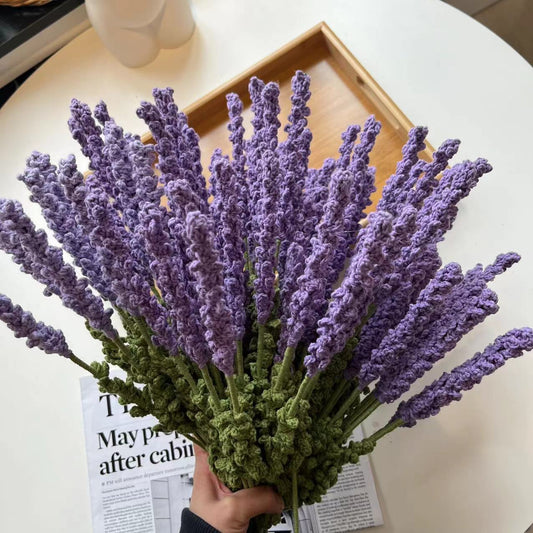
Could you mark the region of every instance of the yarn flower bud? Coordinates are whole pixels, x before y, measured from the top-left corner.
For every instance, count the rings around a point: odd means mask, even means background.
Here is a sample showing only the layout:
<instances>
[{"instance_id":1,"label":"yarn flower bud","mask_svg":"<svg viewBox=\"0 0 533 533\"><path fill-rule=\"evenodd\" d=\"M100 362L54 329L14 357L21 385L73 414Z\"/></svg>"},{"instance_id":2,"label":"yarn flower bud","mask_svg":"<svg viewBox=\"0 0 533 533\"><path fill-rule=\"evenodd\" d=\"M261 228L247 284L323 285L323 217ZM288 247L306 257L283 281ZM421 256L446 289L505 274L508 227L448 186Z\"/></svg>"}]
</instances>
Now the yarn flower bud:
<instances>
[{"instance_id":1,"label":"yarn flower bud","mask_svg":"<svg viewBox=\"0 0 533 533\"><path fill-rule=\"evenodd\" d=\"M334 173L330 188L330 196L325 207L324 217L317 230L317 235L312 242L312 251L305 265L304 274L297 279L298 289L293 293L290 303L290 313L287 323L288 332L287 337L288 346L296 347L301 338L316 324L325 305L327 305L326 296L331 276L332 261L343 232L344 212L348 203L351 184L351 175L348 171L339 170Z\"/></svg>"},{"instance_id":2,"label":"yarn flower bud","mask_svg":"<svg viewBox=\"0 0 533 533\"><path fill-rule=\"evenodd\" d=\"M67 343L61 330L57 330L40 322L36 321L31 313L23 310L20 306L14 305L7 296L0 294L0 320L4 322L14 333L15 337L20 338L27 338L26 343L29 348L37 347L49 354L55 353L68 358L73 355Z\"/></svg>"},{"instance_id":3,"label":"yarn flower bud","mask_svg":"<svg viewBox=\"0 0 533 533\"><path fill-rule=\"evenodd\" d=\"M36 229L33 223L25 213L20 202L5 200L0 200L0 244L5 251L13 256L14 260L23 267L23 271L30 274L38 281L46 286L45 295L55 294L60 297L64 305L86 319L92 327L103 332L110 338L116 338L117 333L112 325L110 318L112 310L105 310L101 299L95 296L87 287L88 283L86 279L79 279L73 267L64 262L61 249L49 245L45 231Z\"/></svg>"},{"instance_id":4,"label":"yarn flower bud","mask_svg":"<svg viewBox=\"0 0 533 533\"><path fill-rule=\"evenodd\" d=\"M233 158L232 165L235 176L239 205L239 209L243 231L250 215L249 206L249 194L248 185L245 167L246 162L244 132L242 112L243 110L243 104L240 98L233 93L226 96L229 117L230 121L228 125L228 129L230 133L229 139L233 146L232 154Z\"/></svg>"},{"instance_id":5,"label":"yarn flower bud","mask_svg":"<svg viewBox=\"0 0 533 533\"><path fill-rule=\"evenodd\" d=\"M186 219L186 228L190 254L194 258L189 267L196 283L200 305L200 313L206 332L206 338L212 353L213 363L226 375L234 375L235 344L236 336L231 314L226 302L223 278L223 268L215 246L213 229L207 216L199 212L189 212Z\"/></svg>"},{"instance_id":6,"label":"yarn flower bud","mask_svg":"<svg viewBox=\"0 0 533 533\"><path fill-rule=\"evenodd\" d=\"M431 163L420 161L421 166L420 169L423 174L416 182L416 186L407 191L406 201L415 207L420 208L423 202L431 193L438 184L437 176L446 169L450 159L456 154L459 148L460 141L456 139L449 139L444 142L433 155Z\"/></svg>"},{"instance_id":7,"label":"yarn flower bud","mask_svg":"<svg viewBox=\"0 0 533 533\"><path fill-rule=\"evenodd\" d=\"M378 203L378 209L387 211L395 215L398 213L402 205L402 195L405 190L409 190L412 186L409 182L410 172L419 160L418 153L426 147L424 141L428 133L428 129L424 127L414 127L409 132L407 141L402 150L402 159L398 164L395 173L387 181L382 193L382 197Z\"/></svg>"},{"instance_id":8,"label":"yarn flower bud","mask_svg":"<svg viewBox=\"0 0 533 533\"><path fill-rule=\"evenodd\" d=\"M463 392L480 383L482 379L504 365L507 360L521 356L526 351L531 351L533 347L533 330L529 327L528 328L514 329L499 337L482 352L478 352L473 357L454 369L449 373L445 373L438 379L407 401L400 404L391 421L400 419L405 427L412 427L420 420L438 414L441 408L461 399Z\"/></svg>"},{"instance_id":9,"label":"yarn flower bud","mask_svg":"<svg viewBox=\"0 0 533 533\"><path fill-rule=\"evenodd\" d=\"M220 155L212 161L213 176L217 184L214 200L211 205L211 209L217 213L215 219L218 224L217 235L220 242L220 253L222 258L224 273L224 280L228 305L231 310L238 340L242 339L245 333L245 323L246 319L245 306L246 291L244 274L245 260L245 254L242 223L239 208L239 193L237 178L228 158Z\"/></svg>"},{"instance_id":10,"label":"yarn flower bud","mask_svg":"<svg viewBox=\"0 0 533 533\"><path fill-rule=\"evenodd\" d=\"M385 382L391 375L396 377L398 367L401 368L409 354L407 352L412 345L424 332L430 323L438 316L447 296L453 288L463 280L461 268L457 263L450 263L437 273L437 275L420 294L416 302L410 306L409 311L396 327L388 332L377 349L373 351L369 360L363 362L359 376L359 387L362 389L376 379L381 378Z\"/></svg>"},{"instance_id":11,"label":"yarn flower bud","mask_svg":"<svg viewBox=\"0 0 533 533\"><path fill-rule=\"evenodd\" d=\"M309 377L314 376L317 372L325 370L335 354L339 353L364 317L371 300L376 285L380 280L379 270L384 260L382 246L392 227L390 214L382 212L371 214L369 224L365 229L346 275L340 287L333 292L326 314L318 323L318 339L311 344L304 362Z\"/></svg>"},{"instance_id":12,"label":"yarn flower bud","mask_svg":"<svg viewBox=\"0 0 533 533\"><path fill-rule=\"evenodd\" d=\"M166 210L162 207L146 205L141 215L140 226L147 249L152 258L151 266L157 285L168 308L170 316L177 330L179 343L185 354L202 369L209 361L211 356L205 338L205 332L200 319L200 312L198 302L191 295L186 268L187 260L177 242L172 240L167 225Z\"/></svg>"}]
</instances>

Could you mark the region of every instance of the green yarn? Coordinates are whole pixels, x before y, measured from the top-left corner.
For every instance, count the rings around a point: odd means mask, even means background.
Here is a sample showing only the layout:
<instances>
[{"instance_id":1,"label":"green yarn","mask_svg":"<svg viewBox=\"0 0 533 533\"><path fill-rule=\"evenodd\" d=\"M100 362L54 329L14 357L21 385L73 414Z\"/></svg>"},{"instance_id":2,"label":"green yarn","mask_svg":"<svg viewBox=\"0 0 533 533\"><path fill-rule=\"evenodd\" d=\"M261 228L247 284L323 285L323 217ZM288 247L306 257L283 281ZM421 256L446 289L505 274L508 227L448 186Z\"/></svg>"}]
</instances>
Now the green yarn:
<instances>
[{"instance_id":1,"label":"green yarn","mask_svg":"<svg viewBox=\"0 0 533 533\"><path fill-rule=\"evenodd\" d=\"M373 436L358 442L345 442L353 429L379 405L371 393L364 394L361 402L356 381L346 382L344 373L358 340L355 334L325 371L307 379L302 363L308 346L302 343L290 350L284 364L274 363L281 327L278 316L279 292L277 288L274 309L267 323L258 327L252 301L248 310L249 325L243 339L236 344L236 373L234 377L225 377L213 365L200 369L184 355L172 356L151 342L152 333L144 320L117 309L124 326L125 336L112 340L87 326L92 336L101 342L105 361L92 363L88 368L97 380L101 391L117 395L121 404L129 404L131 416L152 415L159 421L154 430L164 432L178 431L206 449L212 471L232 490L259 485L270 485L278 491L286 503L311 504L320 501L325 492L335 484L344 464L358 462L361 456L372 452L378 439L400 425L401 421L385 426ZM251 524L258 531L266 531L280 516L265 516L254 518ZM120 368L128 375L124 380L108 377L111 364ZM253 274L248 278L253 286Z\"/></svg>"}]
</instances>

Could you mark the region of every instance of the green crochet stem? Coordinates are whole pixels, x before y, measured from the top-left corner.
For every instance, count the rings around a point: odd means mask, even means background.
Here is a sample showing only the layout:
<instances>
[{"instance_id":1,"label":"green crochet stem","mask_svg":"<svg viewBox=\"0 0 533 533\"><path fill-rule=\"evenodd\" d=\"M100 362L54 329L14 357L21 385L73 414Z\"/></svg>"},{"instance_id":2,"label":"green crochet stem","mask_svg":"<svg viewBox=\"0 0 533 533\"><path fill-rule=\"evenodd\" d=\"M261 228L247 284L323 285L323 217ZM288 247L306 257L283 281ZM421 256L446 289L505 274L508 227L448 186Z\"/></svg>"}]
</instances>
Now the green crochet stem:
<instances>
[{"instance_id":1,"label":"green crochet stem","mask_svg":"<svg viewBox=\"0 0 533 533\"><path fill-rule=\"evenodd\" d=\"M296 395L290 408L288 412L288 416L291 417L295 416L298 410L299 405L302 400L307 400L317 383L319 374L317 374L310 378L307 376L303 379Z\"/></svg>"},{"instance_id":2,"label":"green crochet stem","mask_svg":"<svg viewBox=\"0 0 533 533\"><path fill-rule=\"evenodd\" d=\"M95 370L90 366L80 359L73 354L71 353L69 357L70 360L85 370L89 372L95 377L97 377Z\"/></svg>"},{"instance_id":3,"label":"green crochet stem","mask_svg":"<svg viewBox=\"0 0 533 533\"><path fill-rule=\"evenodd\" d=\"M281 240L279 238L277 239L276 240L275 261L275 268L277 269L281 244Z\"/></svg>"},{"instance_id":4,"label":"green crochet stem","mask_svg":"<svg viewBox=\"0 0 533 533\"><path fill-rule=\"evenodd\" d=\"M226 380L228 384L228 387L233 408L235 413L238 414L242 412L241 407L239 403L237 387L236 388L235 380L233 375L226 375Z\"/></svg>"},{"instance_id":5,"label":"green crochet stem","mask_svg":"<svg viewBox=\"0 0 533 533\"><path fill-rule=\"evenodd\" d=\"M273 389L276 392L280 392L290 374L295 351L295 347L287 347L285 351L282 363L281 369L277 377L277 379Z\"/></svg>"},{"instance_id":6,"label":"green crochet stem","mask_svg":"<svg viewBox=\"0 0 533 533\"><path fill-rule=\"evenodd\" d=\"M148 329L143 320L137 317L134 317L134 320L140 331L142 336L144 339L151 353L154 353L155 349L155 347L152 342L150 333Z\"/></svg>"},{"instance_id":7,"label":"green crochet stem","mask_svg":"<svg viewBox=\"0 0 533 533\"><path fill-rule=\"evenodd\" d=\"M219 395L219 397L223 397L224 395L225 388L223 383L222 380L220 372L216 366L212 363L208 363L209 369L213 379L217 391Z\"/></svg>"},{"instance_id":8,"label":"green crochet stem","mask_svg":"<svg viewBox=\"0 0 533 533\"><path fill-rule=\"evenodd\" d=\"M262 370L264 355L264 339L266 330L266 326L262 324L258 324L257 354L255 373L257 378L260 379L262 374Z\"/></svg>"},{"instance_id":9,"label":"green crochet stem","mask_svg":"<svg viewBox=\"0 0 533 533\"><path fill-rule=\"evenodd\" d=\"M353 416L348 419L346 425L345 431L343 435L343 439L348 439L354 429L358 426L373 412L382 404L380 402L371 392L361 403L358 407Z\"/></svg>"},{"instance_id":10,"label":"green crochet stem","mask_svg":"<svg viewBox=\"0 0 533 533\"><path fill-rule=\"evenodd\" d=\"M350 395L332 418L332 422L343 418L348 409L359 399L360 393L359 389L356 387Z\"/></svg>"},{"instance_id":11,"label":"green crochet stem","mask_svg":"<svg viewBox=\"0 0 533 533\"><path fill-rule=\"evenodd\" d=\"M346 381L339 386L337 388L334 394L331 396L322 413L321 418L326 418L333 409L337 403L340 398L344 393L350 382Z\"/></svg>"},{"instance_id":12,"label":"green crochet stem","mask_svg":"<svg viewBox=\"0 0 533 533\"><path fill-rule=\"evenodd\" d=\"M238 340L236 344L236 364L237 374L239 378L243 378L244 376L244 367L243 346L243 342L242 340Z\"/></svg>"},{"instance_id":13,"label":"green crochet stem","mask_svg":"<svg viewBox=\"0 0 533 533\"><path fill-rule=\"evenodd\" d=\"M131 360L132 356L131 350L130 350L128 346L124 344L124 343L120 337L116 337L118 338L112 340L113 344L123 353L126 358L126 359Z\"/></svg>"},{"instance_id":14,"label":"green crochet stem","mask_svg":"<svg viewBox=\"0 0 533 533\"><path fill-rule=\"evenodd\" d=\"M293 467L292 474L292 500L293 522L293 529L294 533L299 533L299 519L298 510L299 506L298 497L298 490L297 469Z\"/></svg>"},{"instance_id":15,"label":"green crochet stem","mask_svg":"<svg viewBox=\"0 0 533 533\"><path fill-rule=\"evenodd\" d=\"M201 368L202 377L203 377L209 392L214 405L216 410L220 412L220 400L217 393L216 389L209 373L207 366Z\"/></svg>"},{"instance_id":16,"label":"green crochet stem","mask_svg":"<svg viewBox=\"0 0 533 533\"><path fill-rule=\"evenodd\" d=\"M369 437L368 440L371 440L375 442L386 435L391 432L395 429L404 425L404 421L400 419L396 419L391 421L386 425Z\"/></svg>"},{"instance_id":17,"label":"green crochet stem","mask_svg":"<svg viewBox=\"0 0 533 533\"><path fill-rule=\"evenodd\" d=\"M194 379L190 373L184 360L182 355L176 357L176 361L178 368L189 385L193 393L196 394L198 390L196 383Z\"/></svg>"}]
</instances>

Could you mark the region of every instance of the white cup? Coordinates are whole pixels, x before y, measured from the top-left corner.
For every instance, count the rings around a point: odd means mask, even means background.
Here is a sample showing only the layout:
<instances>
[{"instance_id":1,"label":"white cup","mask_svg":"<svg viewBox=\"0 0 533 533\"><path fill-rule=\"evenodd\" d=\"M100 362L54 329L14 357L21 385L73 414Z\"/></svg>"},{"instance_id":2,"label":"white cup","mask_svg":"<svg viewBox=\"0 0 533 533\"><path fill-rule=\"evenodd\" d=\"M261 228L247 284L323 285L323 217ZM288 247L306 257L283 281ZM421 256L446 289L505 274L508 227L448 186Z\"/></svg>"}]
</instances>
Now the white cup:
<instances>
[{"instance_id":1,"label":"white cup","mask_svg":"<svg viewBox=\"0 0 533 533\"><path fill-rule=\"evenodd\" d=\"M162 48L177 48L190 38L194 30L195 25L188 0L86 0L86 7L89 18L95 30L106 47L124 65L130 67L139 67L145 65L153 60Z\"/></svg>"}]
</instances>

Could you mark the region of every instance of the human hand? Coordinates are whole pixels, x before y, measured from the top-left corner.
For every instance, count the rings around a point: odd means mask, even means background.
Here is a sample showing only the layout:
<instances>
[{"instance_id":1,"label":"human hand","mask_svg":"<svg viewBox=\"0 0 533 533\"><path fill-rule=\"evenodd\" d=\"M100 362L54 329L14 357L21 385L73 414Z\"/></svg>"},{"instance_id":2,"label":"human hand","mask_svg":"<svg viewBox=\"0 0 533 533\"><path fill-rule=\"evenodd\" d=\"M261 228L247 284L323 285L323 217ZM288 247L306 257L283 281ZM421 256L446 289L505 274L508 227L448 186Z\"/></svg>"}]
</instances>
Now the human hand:
<instances>
[{"instance_id":1,"label":"human hand","mask_svg":"<svg viewBox=\"0 0 533 533\"><path fill-rule=\"evenodd\" d=\"M284 507L282 498L271 487L263 486L240 490L234 493L228 488L211 472L208 462L208 455L206 451L195 445L196 466L195 467L193 489L190 506L190 510L209 524L223 533L246 533L250 519L261 514L280 514Z\"/></svg>"}]
</instances>

